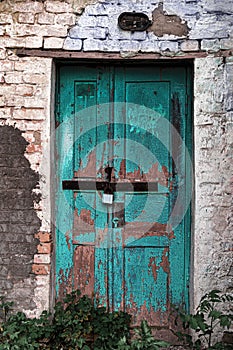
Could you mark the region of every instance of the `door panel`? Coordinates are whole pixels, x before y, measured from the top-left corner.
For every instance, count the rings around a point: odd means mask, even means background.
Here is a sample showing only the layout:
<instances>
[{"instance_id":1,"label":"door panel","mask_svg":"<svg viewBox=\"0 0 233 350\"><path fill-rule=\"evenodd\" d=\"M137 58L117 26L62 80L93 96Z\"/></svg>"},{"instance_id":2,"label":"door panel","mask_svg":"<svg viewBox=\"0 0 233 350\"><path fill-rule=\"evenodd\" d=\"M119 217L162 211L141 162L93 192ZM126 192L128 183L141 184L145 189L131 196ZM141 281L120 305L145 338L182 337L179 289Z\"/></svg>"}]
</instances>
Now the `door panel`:
<instances>
[{"instance_id":1,"label":"door panel","mask_svg":"<svg viewBox=\"0 0 233 350\"><path fill-rule=\"evenodd\" d=\"M110 310L125 310L133 315L133 322L136 326L145 317L151 325L169 327L169 317L171 303L181 304L187 302L190 222L189 213L173 226L174 215L181 181L185 195L187 166L185 162L187 150L187 137L190 126L186 101L188 72L186 68L178 67L172 68L156 67L66 66L60 68L59 73L57 123L56 144L58 156L57 177L56 235L57 247L56 253L57 295L61 297L67 290L80 289L83 294L95 297L99 304L104 305ZM114 188L114 199L111 205L103 204L103 194L109 186ZM72 183L71 189L62 187L63 180ZM173 126L178 130L180 137L174 137Z\"/></svg>"}]
</instances>

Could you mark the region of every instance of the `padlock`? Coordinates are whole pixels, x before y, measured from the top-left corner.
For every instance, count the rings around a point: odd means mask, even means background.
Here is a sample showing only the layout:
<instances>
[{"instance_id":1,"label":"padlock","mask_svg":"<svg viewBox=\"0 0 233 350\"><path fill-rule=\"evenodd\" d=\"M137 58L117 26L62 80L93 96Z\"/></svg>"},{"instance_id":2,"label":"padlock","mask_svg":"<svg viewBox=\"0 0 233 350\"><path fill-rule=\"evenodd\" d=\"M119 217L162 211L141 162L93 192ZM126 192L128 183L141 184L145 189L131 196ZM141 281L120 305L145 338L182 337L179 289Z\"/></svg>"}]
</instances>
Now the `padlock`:
<instances>
[{"instance_id":1,"label":"padlock","mask_svg":"<svg viewBox=\"0 0 233 350\"><path fill-rule=\"evenodd\" d=\"M102 203L107 204L112 204L113 202L113 194L107 193L103 193L102 199Z\"/></svg>"}]
</instances>

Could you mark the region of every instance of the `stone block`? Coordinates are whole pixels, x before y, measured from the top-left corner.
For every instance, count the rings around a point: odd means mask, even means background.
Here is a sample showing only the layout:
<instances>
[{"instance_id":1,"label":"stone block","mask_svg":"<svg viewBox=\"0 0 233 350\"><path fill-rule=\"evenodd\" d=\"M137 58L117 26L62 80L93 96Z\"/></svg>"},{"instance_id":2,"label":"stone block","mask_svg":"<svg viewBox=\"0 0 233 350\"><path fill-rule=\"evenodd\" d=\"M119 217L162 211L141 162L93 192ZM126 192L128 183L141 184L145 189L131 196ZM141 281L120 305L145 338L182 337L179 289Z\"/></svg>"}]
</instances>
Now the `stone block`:
<instances>
[{"instance_id":1,"label":"stone block","mask_svg":"<svg viewBox=\"0 0 233 350\"><path fill-rule=\"evenodd\" d=\"M147 35L146 31L142 31L144 32L136 32L132 33L132 37L131 35L132 40L135 40L142 41L146 40L147 36Z\"/></svg>"},{"instance_id":2,"label":"stone block","mask_svg":"<svg viewBox=\"0 0 233 350\"><path fill-rule=\"evenodd\" d=\"M36 108L34 109L38 108L38 109L46 107L45 106L45 102L46 104L45 100L42 99L35 96L31 96L33 97L26 97L24 98L24 102L22 104L23 107L28 108Z\"/></svg>"},{"instance_id":3,"label":"stone block","mask_svg":"<svg viewBox=\"0 0 233 350\"><path fill-rule=\"evenodd\" d=\"M25 48L42 48L43 44L43 37L41 36L30 36L25 38Z\"/></svg>"},{"instance_id":4,"label":"stone block","mask_svg":"<svg viewBox=\"0 0 233 350\"><path fill-rule=\"evenodd\" d=\"M37 247L38 253L41 254L50 254L52 250L52 243L40 243Z\"/></svg>"},{"instance_id":5,"label":"stone block","mask_svg":"<svg viewBox=\"0 0 233 350\"><path fill-rule=\"evenodd\" d=\"M101 42L101 50L107 52L119 52L120 50L120 41L118 40L114 40L108 39Z\"/></svg>"},{"instance_id":6,"label":"stone block","mask_svg":"<svg viewBox=\"0 0 233 350\"><path fill-rule=\"evenodd\" d=\"M23 71L26 73L39 74L41 75L47 72L49 68L49 67L47 64L47 59L36 58L30 59L32 58L21 58L21 60L17 62L15 62L15 70L18 71Z\"/></svg>"},{"instance_id":7,"label":"stone block","mask_svg":"<svg viewBox=\"0 0 233 350\"><path fill-rule=\"evenodd\" d=\"M99 3L92 5L88 5L85 9L85 14L91 16L98 16L104 14L105 14L105 8L103 4Z\"/></svg>"},{"instance_id":8,"label":"stone block","mask_svg":"<svg viewBox=\"0 0 233 350\"><path fill-rule=\"evenodd\" d=\"M230 37L232 38L222 39L220 41L220 47L222 50L233 49L233 37Z\"/></svg>"},{"instance_id":9,"label":"stone block","mask_svg":"<svg viewBox=\"0 0 233 350\"><path fill-rule=\"evenodd\" d=\"M40 13L38 16L37 22L40 24L54 24L55 20L55 14L51 13Z\"/></svg>"},{"instance_id":10,"label":"stone block","mask_svg":"<svg viewBox=\"0 0 233 350\"><path fill-rule=\"evenodd\" d=\"M44 38L44 48L47 49L59 49L63 48L64 40L63 38L51 37L47 38Z\"/></svg>"},{"instance_id":11,"label":"stone block","mask_svg":"<svg viewBox=\"0 0 233 350\"><path fill-rule=\"evenodd\" d=\"M78 25L84 27L96 27L97 23L97 18L93 16L86 16L84 15L80 17L78 21Z\"/></svg>"},{"instance_id":12,"label":"stone block","mask_svg":"<svg viewBox=\"0 0 233 350\"><path fill-rule=\"evenodd\" d=\"M199 20L197 20L194 26L189 33L189 38L192 39L218 39L225 38L228 36L227 32L227 28L231 25L225 21L220 21L216 15L205 14L204 13Z\"/></svg>"},{"instance_id":13,"label":"stone block","mask_svg":"<svg viewBox=\"0 0 233 350\"><path fill-rule=\"evenodd\" d=\"M130 40L132 35L133 34L129 31L124 31L117 27L116 22L115 24L115 19L110 18L109 29L109 38L112 40Z\"/></svg>"},{"instance_id":14,"label":"stone block","mask_svg":"<svg viewBox=\"0 0 233 350\"><path fill-rule=\"evenodd\" d=\"M23 78L21 73L17 72L7 72L4 77L6 83L9 84L18 84L23 83Z\"/></svg>"},{"instance_id":15,"label":"stone block","mask_svg":"<svg viewBox=\"0 0 233 350\"><path fill-rule=\"evenodd\" d=\"M0 60L2 60L6 59L6 54L7 56L6 50L4 48L0 48Z\"/></svg>"},{"instance_id":16,"label":"stone block","mask_svg":"<svg viewBox=\"0 0 233 350\"><path fill-rule=\"evenodd\" d=\"M105 28L109 27L109 18L106 14L105 16L98 16L97 19L97 26L100 27L107 27Z\"/></svg>"},{"instance_id":17,"label":"stone block","mask_svg":"<svg viewBox=\"0 0 233 350\"><path fill-rule=\"evenodd\" d=\"M192 51L198 51L199 49L199 44L197 40L188 40L181 42L180 47L181 51L187 52Z\"/></svg>"},{"instance_id":18,"label":"stone block","mask_svg":"<svg viewBox=\"0 0 233 350\"><path fill-rule=\"evenodd\" d=\"M143 52L149 52L147 53L152 52L150 53L156 52L156 53L160 52L159 43L159 41L155 41L147 40L146 41L142 41L140 45L140 50Z\"/></svg>"},{"instance_id":19,"label":"stone block","mask_svg":"<svg viewBox=\"0 0 233 350\"><path fill-rule=\"evenodd\" d=\"M45 120L45 113L44 109L39 109L27 108L23 107L19 109L14 109L13 113L12 114L14 119L29 120ZM26 122L23 129L21 130L33 130L33 124L30 126L27 126ZM29 129L27 128L29 127Z\"/></svg>"},{"instance_id":20,"label":"stone block","mask_svg":"<svg viewBox=\"0 0 233 350\"><path fill-rule=\"evenodd\" d=\"M165 51L176 52L178 51L178 42L174 41L160 41L159 43L159 47L161 51Z\"/></svg>"},{"instance_id":21,"label":"stone block","mask_svg":"<svg viewBox=\"0 0 233 350\"><path fill-rule=\"evenodd\" d=\"M72 12L72 8L71 5L66 2L63 1L59 1L47 0L45 4L45 7L47 12L56 13L63 13Z\"/></svg>"},{"instance_id":22,"label":"stone block","mask_svg":"<svg viewBox=\"0 0 233 350\"><path fill-rule=\"evenodd\" d=\"M13 69L13 62L7 61L1 61L0 68L0 72L5 72L14 70Z\"/></svg>"},{"instance_id":23,"label":"stone block","mask_svg":"<svg viewBox=\"0 0 233 350\"><path fill-rule=\"evenodd\" d=\"M35 234L35 238L40 239L38 240L42 243L47 243L51 242L52 237L50 233L46 232L43 232L41 231Z\"/></svg>"},{"instance_id":24,"label":"stone block","mask_svg":"<svg viewBox=\"0 0 233 350\"><path fill-rule=\"evenodd\" d=\"M204 50L212 52L216 52L220 50L220 40L216 39L211 40L203 39L201 42L201 49Z\"/></svg>"},{"instance_id":25,"label":"stone block","mask_svg":"<svg viewBox=\"0 0 233 350\"><path fill-rule=\"evenodd\" d=\"M15 2L13 8L14 12L21 12L34 13L34 14L42 12L44 8L44 4L42 2L34 1L24 2L20 1L21 2Z\"/></svg>"},{"instance_id":26,"label":"stone block","mask_svg":"<svg viewBox=\"0 0 233 350\"><path fill-rule=\"evenodd\" d=\"M210 1L204 1L202 7L203 5L203 10L210 13L217 12L224 13L233 14L233 11L232 0L226 0L219 2L221 1L216 0L212 0Z\"/></svg>"},{"instance_id":27,"label":"stone block","mask_svg":"<svg viewBox=\"0 0 233 350\"><path fill-rule=\"evenodd\" d=\"M133 51L139 51L140 49L140 43L137 41L125 40L121 40L120 43L120 51L128 52Z\"/></svg>"},{"instance_id":28,"label":"stone block","mask_svg":"<svg viewBox=\"0 0 233 350\"><path fill-rule=\"evenodd\" d=\"M7 95L9 96L6 96L4 100L7 107L22 106L24 102L24 98L21 96Z\"/></svg>"},{"instance_id":29,"label":"stone block","mask_svg":"<svg viewBox=\"0 0 233 350\"><path fill-rule=\"evenodd\" d=\"M22 78L24 83L26 83L38 85L43 85L48 84L50 78L43 74L24 74Z\"/></svg>"},{"instance_id":30,"label":"stone block","mask_svg":"<svg viewBox=\"0 0 233 350\"><path fill-rule=\"evenodd\" d=\"M73 39L85 39L89 38L89 39L93 37L94 32L94 28L91 28L87 27L83 28L79 26L74 26L76 27L71 28L69 32L69 37Z\"/></svg>"},{"instance_id":31,"label":"stone block","mask_svg":"<svg viewBox=\"0 0 233 350\"><path fill-rule=\"evenodd\" d=\"M102 49L102 41L97 39L87 39L83 41L83 50L86 51L101 51Z\"/></svg>"},{"instance_id":32,"label":"stone block","mask_svg":"<svg viewBox=\"0 0 233 350\"><path fill-rule=\"evenodd\" d=\"M12 38L0 37L0 45L1 47L10 48L24 48L25 46L25 38ZM9 58L10 60L10 57Z\"/></svg>"},{"instance_id":33,"label":"stone block","mask_svg":"<svg viewBox=\"0 0 233 350\"><path fill-rule=\"evenodd\" d=\"M68 50L79 51L82 49L83 43L81 39L73 39L69 37L67 37L64 42L63 47L64 50Z\"/></svg>"},{"instance_id":34,"label":"stone block","mask_svg":"<svg viewBox=\"0 0 233 350\"><path fill-rule=\"evenodd\" d=\"M55 20L56 23L60 25L69 26L74 26L76 22L76 16L74 14L70 13L66 14L60 14L56 15Z\"/></svg>"},{"instance_id":35,"label":"stone block","mask_svg":"<svg viewBox=\"0 0 233 350\"><path fill-rule=\"evenodd\" d=\"M9 14L0 13L0 24L2 25L7 24L11 24L13 20L12 17L12 16L13 15Z\"/></svg>"},{"instance_id":36,"label":"stone block","mask_svg":"<svg viewBox=\"0 0 233 350\"><path fill-rule=\"evenodd\" d=\"M24 23L33 24L35 20L35 15L32 13L19 13L18 18L18 22L20 23Z\"/></svg>"},{"instance_id":37,"label":"stone block","mask_svg":"<svg viewBox=\"0 0 233 350\"><path fill-rule=\"evenodd\" d=\"M107 28L96 27L94 31L94 39L106 39L107 33L107 31L108 33Z\"/></svg>"},{"instance_id":38,"label":"stone block","mask_svg":"<svg viewBox=\"0 0 233 350\"><path fill-rule=\"evenodd\" d=\"M37 264L49 264L50 262L50 255L48 254L35 254L34 257L34 263Z\"/></svg>"},{"instance_id":39,"label":"stone block","mask_svg":"<svg viewBox=\"0 0 233 350\"><path fill-rule=\"evenodd\" d=\"M36 274L37 275L48 275L50 271L50 265L38 264L33 264L32 267L32 273Z\"/></svg>"}]
</instances>

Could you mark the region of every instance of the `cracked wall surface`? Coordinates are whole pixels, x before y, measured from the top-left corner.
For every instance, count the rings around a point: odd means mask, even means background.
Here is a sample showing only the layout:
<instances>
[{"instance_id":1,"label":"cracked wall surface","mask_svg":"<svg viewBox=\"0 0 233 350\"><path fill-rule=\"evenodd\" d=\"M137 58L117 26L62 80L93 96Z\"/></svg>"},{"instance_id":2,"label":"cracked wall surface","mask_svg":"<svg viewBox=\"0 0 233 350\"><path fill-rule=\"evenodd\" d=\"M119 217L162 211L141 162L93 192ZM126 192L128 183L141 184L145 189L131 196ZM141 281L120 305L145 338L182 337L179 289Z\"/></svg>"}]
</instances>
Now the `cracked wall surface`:
<instances>
[{"instance_id":1,"label":"cracked wall surface","mask_svg":"<svg viewBox=\"0 0 233 350\"><path fill-rule=\"evenodd\" d=\"M88 63L88 55L117 53L126 58L154 54L168 59L172 58L192 57L194 62L194 108L193 115L194 133L195 199L193 206L193 266L192 270L193 280L192 296L194 308L203 293L214 287L227 291L232 291L232 204L233 182L232 174L233 78L233 14L232 1L200 0L123 0L112 0L86 1L72 0L62 1L2 0L0 4L0 123L1 127L21 135L26 141L24 150L21 155L40 182L32 187L32 191L40 200L34 200L30 204L36 223L32 233L30 223L26 222L25 233L20 236L29 250L27 268L11 290L11 299L20 301L21 307L31 315L37 315L44 309L49 307L51 274L52 232L51 195L50 143L53 127L54 86L53 79L53 58L30 56L20 57L17 53L17 49L37 50L44 53L50 51L57 55L66 52L85 53ZM123 12L132 10L145 13L153 23L147 31L139 32L121 31L117 23L119 15ZM8 236L3 222L0 226L0 233L3 238L0 244L0 253L2 290L0 294L6 294L12 285L7 277L11 270L3 260L5 252L3 244L7 239L12 248L19 239L17 234L11 229ZM23 285L27 290L30 302L23 297ZM1 205L8 205L4 198Z\"/></svg>"}]
</instances>

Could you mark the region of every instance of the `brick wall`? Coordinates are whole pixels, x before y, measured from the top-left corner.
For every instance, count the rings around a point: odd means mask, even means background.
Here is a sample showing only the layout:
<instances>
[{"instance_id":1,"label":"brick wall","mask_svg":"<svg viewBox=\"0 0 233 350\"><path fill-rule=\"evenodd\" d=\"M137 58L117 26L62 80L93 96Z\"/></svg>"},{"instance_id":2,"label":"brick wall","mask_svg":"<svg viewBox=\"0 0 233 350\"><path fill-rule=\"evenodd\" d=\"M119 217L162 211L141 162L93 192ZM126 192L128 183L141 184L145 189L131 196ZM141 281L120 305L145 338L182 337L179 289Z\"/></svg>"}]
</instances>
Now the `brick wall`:
<instances>
[{"instance_id":1,"label":"brick wall","mask_svg":"<svg viewBox=\"0 0 233 350\"><path fill-rule=\"evenodd\" d=\"M86 58L113 53L119 59L149 55L155 59L164 58L169 59L190 57L194 59L194 114L195 202L193 206L193 273L194 307L201 296L210 286L231 291L232 273L231 261L232 255L232 212L231 201L233 189L232 169L233 63L231 55L233 47L233 12L231 0L221 2L213 0L136 0L101 0L97 1L68 0L64 1L2 0L0 4L0 128L1 135L0 146L2 151L0 169L2 175L0 227L1 240L0 249L0 287L2 292L18 302L26 312L36 315L49 306L50 294L52 237L51 202L50 192L51 182L50 140L53 127L53 115L52 111L54 94L53 71L53 58L46 57L49 51L50 56L84 54ZM130 32L119 30L117 23L118 17L123 11L143 11L154 22L148 32ZM14 150L18 152L18 157L24 166L9 163ZM33 178L29 187L21 177ZM19 56L17 49L26 50L23 57ZM15 180L14 168L17 168L18 180ZM18 232L20 225L25 229ZM25 194L21 199L20 190ZM10 188L14 182L16 187ZM171 21L177 25L171 26ZM19 263L22 269L18 269Z\"/></svg>"}]
</instances>

